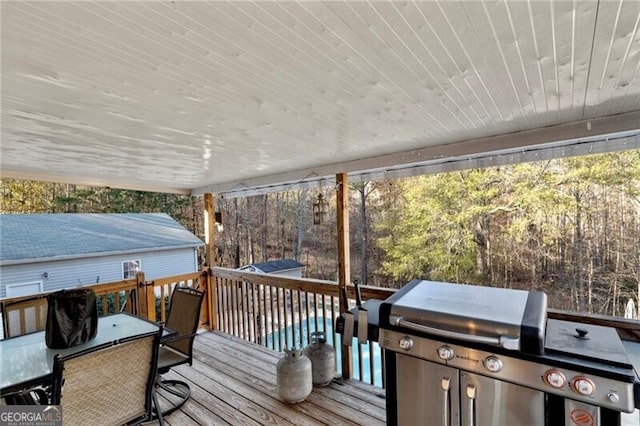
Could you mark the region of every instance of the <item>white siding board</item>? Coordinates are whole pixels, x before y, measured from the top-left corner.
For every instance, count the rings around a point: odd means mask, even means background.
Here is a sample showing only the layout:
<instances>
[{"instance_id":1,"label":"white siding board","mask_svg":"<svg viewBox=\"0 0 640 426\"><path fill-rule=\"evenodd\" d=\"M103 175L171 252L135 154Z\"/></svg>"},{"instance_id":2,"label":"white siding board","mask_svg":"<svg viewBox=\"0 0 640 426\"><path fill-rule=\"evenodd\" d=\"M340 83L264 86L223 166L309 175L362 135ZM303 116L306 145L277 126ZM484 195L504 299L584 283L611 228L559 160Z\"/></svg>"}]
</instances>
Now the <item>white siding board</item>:
<instances>
[{"instance_id":1,"label":"white siding board","mask_svg":"<svg viewBox=\"0 0 640 426\"><path fill-rule=\"evenodd\" d=\"M447 23L455 33L460 45L464 47L464 55L468 58L465 66L468 70L467 79L484 103L485 107L501 126L510 132L518 129L521 125L519 121L524 122L529 119L524 115L512 77L509 73L508 63L505 63L504 54L498 46L496 37L493 32L493 22L487 19L483 4L477 3L458 4L454 3L446 3L441 5L446 17ZM501 5L495 4L499 9L504 15L504 9ZM461 21L466 21L466 25L460 25ZM454 30L454 21L458 24Z\"/></svg>"},{"instance_id":2,"label":"white siding board","mask_svg":"<svg viewBox=\"0 0 640 426\"><path fill-rule=\"evenodd\" d=\"M0 297L6 297L6 285L34 281L43 281L44 291L50 291L81 286L122 280L122 262L130 260L140 260L143 271L147 280L184 273L194 272L198 270L195 260L193 247L177 250L167 250L139 253L66 260L41 262L15 265L8 265L0 268ZM48 272L48 278L43 278L43 272Z\"/></svg>"},{"instance_id":3,"label":"white siding board","mask_svg":"<svg viewBox=\"0 0 640 426\"><path fill-rule=\"evenodd\" d=\"M331 3L326 5L344 21L356 23L349 27L353 34L350 40L357 51L366 46L364 53L373 52L365 57L377 71L361 83L372 99L371 105L381 105L376 101L387 96L391 96L392 102L387 102L384 107L368 113L375 118L399 124L407 120L416 123L424 123L424 128L421 124L417 129L423 129L421 133L412 132L424 137L436 136L445 137L450 133L442 121L441 112L434 112L420 103L415 91L415 84L411 90L408 85L412 81L416 82L414 74L411 78L406 78L406 66L394 51L395 45L389 44L379 35L385 33L385 25L367 3L362 2L350 3ZM398 125L394 130L393 138L400 141L406 141L409 135Z\"/></svg>"},{"instance_id":4,"label":"white siding board","mask_svg":"<svg viewBox=\"0 0 640 426\"><path fill-rule=\"evenodd\" d=\"M594 91L592 96L587 97L586 108L586 115L591 118L603 113L610 114L612 110L619 111L625 100L624 98L627 93L625 81L629 81L640 61L640 36L638 32L638 26L640 19L640 2L635 1L604 2L600 6L599 13L608 19L603 20L597 27L596 42L593 49L602 53L594 56L589 84Z\"/></svg>"},{"instance_id":5,"label":"white siding board","mask_svg":"<svg viewBox=\"0 0 640 426\"><path fill-rule=\"evenodd\" d=\"M405 78L404 81L407 85L407 93L415 93L416 100L427 108L432 114L440 116L443 123L448 129L461 126L467 130L476 126L470 119L467 112L461 109L461 99L457 101L446 92L441 81L435 79L423 58L432 59L425 52L423 45L406 14L415 14L415 10L410 3L374 3L370 6L381 22L379 33L382 38L394 43L390 45L398 60L411 75L411 79ZM449 78L445 76L440 77L445 81Z\"/></svg>"},{"instance_id":6,"label":"white siding board","mask_svg":"<svg viewBox=\"0 0 640 426\"><path fill-rule=\"evenodd\" d=\"M510 3L506 2L505 6L509 22L510 31L512 32L517 56L527 94L533 107L533 111L538 117L538 126L547 126L551 124L555 116L549 113L553 103L549 95L553 93L554 86L549 84L554 82L554 74L552 57L553 45L553 40L551 36L549 9L544 4L535 2L520 2Z\"/></svg>"},{"instance_id":7,"label":"white siding board","mask_svg":"<svg viewBox=\"0 0 640 426\"><path fill-rule=\"evenodd\" d=\"M637 51L640 49L640 11L636 15L636 21L632 31L629 37L629 42L628 49L626 53L626 58L619 72L620 75L618 83L620 90L615 89L623 98L619 104L618 109L614 112L619 113L626 110L625 108L629 108L628 105L634 105L638 106L640 101L640 87L632 83L640 74L640 52Z\"/></svg>"},{"instance_id":8,"label":"white siding board","mask_svg":"<svg viewBox=\"0 0 640 426\"><path fill-rule=\"evenodd\" d=\"M447 53L442 50L442 45L431 29L429 24L416 4L412 2L400 6L396 3L390 3L397 12L404 25L398 25L400 32L406 33L405 39L411 51L411 55L415 56L416 65L419 73L424 73L428 78L424 89L434 91L442 104L448 106L448 110L460 121L462 126L468 129L482 127L483 120L478 110L473 104L476 100L472 94L464 94L457 84L453 84L450 77L454 75L459 71L451 61L439 61L433 51L441 51L447 58Z\"/></svg>"},{"instance_id":9,"label":"white siding board","mask_svg":"<svg viewBox=\"0 0 640 426\"><path fill-rule=\"evenodd\" d=\"M444 25L444 18L440 9L426 2L415 3L417 14L424 23L416 22L417 26L421 33L423 42L429 47L429 51L434 57L434 62L445 74L444 84L450 86L459 93L469 108L478 118L474 121L477 127L496 126L498 117L491 115L480 96L472 87L467 79L469 72L469 66L465 65L466 57L460 63L458 59L465 54L450 40L451 28ZM460 53L454 57L458 49ZM444 32L438 29L443 28Z\"/></svg>"},{"instance_id":10,"label":"white siding board","mask_svg":"<svg viewBox=\"0 0 640 426\"><path fill-rule=\"evenodd\" d=\"M425 3L419 5L444 44L445 48L455 64L458 71L451 79L462 88L466 86L477 100L479 107L483 110L486 117L485 125L504 125L507 121L499 102L502 93L491 92L484 78L487 57L496 53L487 51L487 56L478 54L482 35L476 34L476 30L468 18L467 13L462 5L451 3L439 4ZM464 21L466 25L453 25ZM512 126L509 126L509 131L512 131Z\"/></svg>"}]
</instances>

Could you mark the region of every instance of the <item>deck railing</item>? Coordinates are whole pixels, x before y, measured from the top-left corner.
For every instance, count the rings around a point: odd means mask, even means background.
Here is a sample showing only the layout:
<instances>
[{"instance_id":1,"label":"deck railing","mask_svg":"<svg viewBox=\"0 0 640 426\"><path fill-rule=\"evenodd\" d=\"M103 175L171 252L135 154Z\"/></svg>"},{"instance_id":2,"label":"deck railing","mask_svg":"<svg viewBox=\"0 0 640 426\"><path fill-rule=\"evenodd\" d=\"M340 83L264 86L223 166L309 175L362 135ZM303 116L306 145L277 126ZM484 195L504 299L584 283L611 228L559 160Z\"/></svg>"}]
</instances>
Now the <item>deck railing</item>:
<instances>
[{"instance_id":1,"label":"deck railing","mask_svg":"<svg viewBox=\"0 0 640 426\"><path fill-rule=\"evenodd\" d=\"M148 319L152 321L165 321L170 295L175 286L190 286L204 291L208 291L209 275L209 269L201 271L146 281L143 272L139 272L136 278L125 280L85 286L94 290L96 297L98 312L101 316L122 311L131 313ZM210 303L206 298L202 310L200 327L210 328L209 318L213 316L208 310ZM22 322L38 320L31 312L27 312L29 308L26 304L24 312L15 311L14 316ZM1 300L5 305L20 301L33 298L34 295L5 298ZM37 297L45 297L53 291L40 293ZM3 332L1 337L5 337ZM41 320L39 323L44 324Z\"/></svg>"},{"instance_id":2,"label":"deck railing","mask_svg":"<svg viewBox=\"0 0 640 426\"><path fill-rule=\"evenodd\" d=\"M311 332L324 330L327 340L335 347L337 366L341 366L342 356L340 335L335 333L335 324L340 311L339 288L337 282L261 274L224 268L214 267L191 273L147 280L141 271L135 279L91 285L97 297L100 315L123 311L129 312L154 321L165 321L171 294L175 286L187 286L207 291L201 314L201 327L213 330L219 330L278 351L293 347L305 347L311 340ZM383 353L375 343L360 344L354 339L353 359L349 361L353 367L354 377L366 382L384 386L376 377L384 378ZM550 309L547 317L614 327L624 340L640 341L640 321L559 311ZM362 299L386 299L394 290L375 287L361 286ZM352 307L354 304L354 286L348 286L348 297ZM33 297L2 298L3 304ZM19 321L26 321L26 317L33 317L32 313L18 312ZM378 377L377 371L383 372Z\"/></svg>"},{"instance_id":3,"label":"deck railing","mask_svg":"<svg viewBox=\"0 0 640 426\"><path fill-rule=\"evenodd\" d=\"M327 339L335 348L337 366L341 365L342 356L340 336L335 333L335 324L340 312L338 283L329 281L268 275L215 267L191 273L147 280L143 272L139 272L136 279L132 279L88 286L96 293L100 315L125 311L156 321L162 322L166 320L171 294L175 286L190 286L207 292L201 312L201 327L219 330L278 351L293 347L301 348L311 343L311 332L324 331ZM354 338L353 365L354 377L369 383L383 385L374 379L385 375L376 373L384 368L381 351L376 343L356 344ZM383 299L392 294L390 290L365 286L360 289L363 299L375 298ZM353 306L354 292L350 286L348 294ZM5 298L4 303L22 298Z\"/></svg>"},{"instance_id":4,"label":"deck railing","mask_svg":"<svg viewBox=\"0 0 640 426\"><path fill-rule=\"evenodd\" d=\"M341 336L337 334L335 324L340 313L339 288L337 282L271 275L214 267L211 271L213 289L216 293L217 329L277 351L294 347L303 348L311 342L313 332L324 332L328 342L333 345L336 352L336 364L340 367L343 354ZM384 367L382 352L376 343L358 344L354 338L354 356L352 361L354 377L365 382L382 386L383 371ZM393 291L374 287L361 287L362 299L375 298L385 299ZM349 288L349 295L352 301L354 296L353 288Z\"/></svg>"}]
</instances>

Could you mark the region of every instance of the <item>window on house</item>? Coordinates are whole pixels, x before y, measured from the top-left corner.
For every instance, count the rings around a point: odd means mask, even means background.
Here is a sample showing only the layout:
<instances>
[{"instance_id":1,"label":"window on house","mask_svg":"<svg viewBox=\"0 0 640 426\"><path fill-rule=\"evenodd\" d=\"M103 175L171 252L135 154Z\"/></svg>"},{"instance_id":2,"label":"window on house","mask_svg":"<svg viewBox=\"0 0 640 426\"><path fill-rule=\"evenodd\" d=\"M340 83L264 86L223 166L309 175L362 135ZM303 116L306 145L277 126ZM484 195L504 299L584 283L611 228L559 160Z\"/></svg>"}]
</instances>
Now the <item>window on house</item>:
<instances>
[{"instance_id":1,"label":"window on house","mask_svg":"<svg viewBox=\"0 0 640 426\"><path fill-rule=\"evenodd\" d=\"M141 260L132 260L130 261L126 261L122 263L123 279L128 279L135 278L137 273L141 270Z\"/></svg>"}]
</instances>

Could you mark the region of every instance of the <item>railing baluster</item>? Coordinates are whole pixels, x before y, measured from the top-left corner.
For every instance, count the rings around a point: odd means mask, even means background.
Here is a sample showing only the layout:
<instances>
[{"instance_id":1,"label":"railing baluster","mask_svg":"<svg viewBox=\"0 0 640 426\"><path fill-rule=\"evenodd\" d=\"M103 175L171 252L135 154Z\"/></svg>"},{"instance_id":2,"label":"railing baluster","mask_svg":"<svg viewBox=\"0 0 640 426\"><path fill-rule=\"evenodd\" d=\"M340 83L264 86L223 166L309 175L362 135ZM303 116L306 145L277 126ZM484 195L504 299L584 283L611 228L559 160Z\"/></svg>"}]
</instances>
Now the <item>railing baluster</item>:
<instances>
[{"instance_id":1,"label":"railing baluster","mask_svg":"<svg viewBox=\"0 0 640 426\"><path fill-rule=\"evenodd\" d=\"M104 294L101 296L102 304L102 311L103 315L107 315L108 313L108 299L106 294Z\"/></svg>"},{"instance_id":2,"label":"railing baluster","mask_svg":"<svg viewBox=\"0 0 640 426\"><path fill-rule=\"evenodd\" d=\"M271 336L272 336L271 341L271 345L272 345L271 349L275 350L280 350L279 347L276 349L276 331L274 310L273 306L274 302L273 286L268 286L269 292L269 302L270 314ZM279 333L278 338L279 340Z\"/></svg>"},{"instance_id":3,"label":"railing baluster","mask_svg":"<svg viewBox=\"0 0 640 426\"><path fill-rule=\"evenodd\" d=\"M263 310L262 309L263 314L262 319L261 334L263 330L265 332L262 334L263 338L263 345L268 347L268 341L267 337L268 333L269 318L269 314L267 308L267 290L265 285L260 284L259 289L260 287L260 293L258 293L262 295L262 302Z\"/></svg>"},{"instance_id":4,"label":"railing baluster","mask_svg":"<svg viewBox=\"0 0 640 426\"><path fill-rule=\"evenodd\" d=\"M234 283L234 295L233 293L234 301L233 305L234 317L234 335L241 338L241 324L240 305L241 303L240 288L242 284L242 281Z\"/></svg>"},{"instance_id":5,"label":"railing baluster","mask_svg":"<svg viewBox=\"0 0 640 426\"><path fill-rule=\"evenodd\" d=\"M325 338L328 338L328 332L327 334L328 327L326 303L326 297L327 296L323 295L321 296L322 300L322 310L323 326L323 330L322 330L325 334Z\"/></svg>"},{"instance_id":6,"label":"railing baluster","mask_svg":"<svg viewBox=\"0 0 640 426\"><path fill-rule=\"evenodd\" d=\"M227 279L221 278L217 278L218 280L217 286L219 294L218 296L219 310L219 316L220 320L218 326L221 331L228 332L228 329L226 323L226 283Z\"/></svg>"},{"instance_id":7,"label":"railing baluster","mask_svg":"<svg viewBox=\"0 0 640 426\"><path fill-rule=\"evenodd\" d=\"M165 286L161 286L160 289L160 321L165 321L166 319L166 310L165 299L166 295L165 290Z\"/></svg>"},{"instance_id":8,"label":"railing baluster","mask_svg":"<svg viewBox=\"0 0 640 426\"><path fill-rule=\"evenodd\" d=\"M291 329L292 343L293 347L300 348L300 349L304 348L304 344L302 340L302 333L299 333L296 328L300 329L300 325L296 319L296 300L294 290L289 290L289 312L291 315ZM300 340L297 338L300 337Z\"/></svg>"},{"instance_id":9,"label":"railing baluster","mask_svg":"<svg viewBox=\"0 0 640 426\"><path fill-rule=\"evenodd\" d=\"M247 339L248 335L247 336L246 323L246 312L245 308L246 296L246 288L247 282L243 280L240 283L239 291L240 295L239 306L239 314L240 316L239 321L240 335L243 339Z\"/></svg>"},{"instance_id":10,"label":"railing baluster","mask_svg":"<svg viewBox=\"0 0 640 426\"><path fill-rule=\"evenodd\" d=\"M245 334L246 335L245 339L251 341L252 339L252 310L252 306L250 306L251 288L251 282L246 281L244 285L244 291L243 304L244 314Z\"/></svg>"},{"instance_id":11,"label":"railing baluster","mask_svg":"<svg viewBox=\"0 0 640 426\"><path fill-rule=\"evenodd\" d=\"M257 288L255 284L251 282L251 307L252 341L257 344L259 341L258 337L259 333L258 328L258 321L260 317L260 308L259 297L257 297Z\"/></svg>"},{"instance_id":12,"label":"railing baluster","mask_svg":"<svg viewBox=\"0 0 640 426\"><path fill-rule=\"evenodd\" d=\"M334 296L330 296L331 308L331 318L333 326L331 331L332 335L332 342L337 353L337 348L338 346L336 338L337 335L336 330L336 313L335 298ZM328 340L329 336L327 333L327 338ZM336 360L337 364L340 360Z\"/></svg>"},{"instance_id":13,"label":"railing baluster","mask_svg":"<svg viewBox=\"0 0 640 426\"><path fill-rule=\"evenodd\" d=\"M300 343L302 348L303 347L310 342L306 341L305 343L305 337L303 332L304 326L303 328L304 322L303 309L302 304L301 291L297 290L296 292L297 310L297 315L298 317L296 323L298 327L300 338Z\"/></svg>"},{"instance_id":14,"label":"railing baluster","mask_svg":"<svg viewBox=\"0 0 640 426\"><path fill-rule=\"evenodd\" d=\"M280 305L281 307L280 299L281 301L280 293L280 289L279 287L275 287L276 297L275 301L276 307L277 319L276 326L278 333L278 342L279 344L278 349L279 351L283 351L282 336L281 330L282 326L281 315Z\"/></svg>"},{"instance_id":15,"label":"railing baluster","mask_svg":"<svg viewBox=\"0 0 640 426\"><path fill-rule=\"evenodd\" d=\"M251 295L252 316L253 338L252 342L260 344L261 343L260 332L261 310L261 306L259 294L259 286L253 283L251 285Z\"/></svg>"},{"instance_id":16,"label":"railing baluster","mask_svg":"<svg viewBox=\"0 0 640 426\"><path fill-rule=\"evenodd\" d=\"M282 289L282 303L278 305L280 305L282 310L284 323L284 333L286 348L291 348L291 343L289 337L289 330L288 328L289 324L288 315L286 307L287 307L288 295L288 289Z\"/></svg>"},{"instance_id":17,"label":"railing baluster","mask_svg":"<svg viewBox=\"0 0 640 426\"><path fill-rule=\"evenodd\" d=\"M232 291L233 281L229 279L225 281L225 301L226 305L225 309L226 313L226 328L225 332L229 334L233 334L233 323L232 308L231 310L232 304Z\"/></svg>"},{"instance_id":18,"label":"railing baluster","mask_svg":"<svg viewBox=\"0 0 640 426\"><path fill-rule=\"evenodd\" d=\"M248 282L246 290L246 303L247 305L246 310L248 330L248 340L254 342L255 342L255 311L254 313L255 302L253 298L253 282Z\"/></svg>"},{"instance_id":19,"label":"railing baluster","mask_svg":"<svg viewBox=\"0 0 640 426\"><path fill-rule=\"evenodd\" d=\"M236 335L238 337L242 337L242 295L242 291L243 281L237 281L234 286L235 292L235 296L234 309L236 317L235 322L237 328Z\"/></svg>"},{"instance_id":20,"label":"railing baluster","mask_svg":"<svg viewBox=\"0 0 640 426\"><path fill-rule=\"evenodd\" d=\"M310 334L311 332L311 322L310 317L311 313L310 304L310 297L309 293L305 291L304 294L305 303L305 307L306 313L305 312L306 330L306 338L309 343L311 340Z\"/></svg>"},{"instance_id":21,"label":"railing baluster","mask_svg":"<svg viewBox=\"0 0 640 426\"><path fill-rule=\"evenodd\" d=\"M120 310L120 304L121 306L120 300L121 292L115 292L114 295L114 302L115 312L119 312Z\"/></svg>"},{"instance_id":22,"label":"railing baluster","mask_svg":"<svg viewBox=\"0 0 640 426\"><path fill-rule=\"evenodd\" d=\"M26 319L26 310L20 310L19 312L19 316L20 330L26 332L27 328Z\"/></svg>"},{"instance_id":23,"label":"railing baluster","mask_svg":"<svg viewBox=\"0 0 640 426\"><path fill-rule=\"evenodd\" d=\"M360 381L364 381L364 374L363 376L364 370L363 349L363 344L357 343L358 353L358 376Z\"/></svg>"},{"instance_id":24,"label":"railing baluster","mask_svg":"<svg viewBox=\"0 0 640 426\"><path fill-rule=\"evenodd\" d=\"M232 335L234 334L234 311L233 306L234 302L233 297L234 293L235 281L229 280L227 292L228 292L227 299L228 305L227 310L229 318L228 319L229 322L228 333Z\"/></svg>"},{"instance_id":25,"label":"railing baluster","mask_svg":"<svg viewBox=\"0 0 640 426\"><path fill-rule=\"evenodd\" d=\"M212 276L212 291L215 291L216 295L215 296L215 309L216 321L215 319L216 330L223 330L224 327L223 322L222 296L223 298L222 280L217 277Z\"/></svg>"},{"instance_id":26,"label":"railing baluster","mask_svg":"<svg viewBox=\"0 0 640 426\"><path fill-rule=\"evenodd\" d=\"M318 332L318 297L317 293L313 293L314 316L314 331Z\"/></svg>"},{"instance_id":27,"label":"railing baluster","mask_svg":"<svg viewBox=\"0 0 640 426\"><path fill-rule=\"evenodd\" d=\"M368 383L374 384L375 380L374 374L375 374L374 352L374 345L372 341L368 341L369 351L369 364L370 378L370 382Z\"/></svg>"},{"instance_id":28,"label":"railing baluster","mask_svg":"<svg viewBox=\"0 0 640 426\"><path fill-rule=\"evenodd\" d=\"M230 306L229 304L230 326L230 334L236 335L237 326L236 317L236 299L235 297L236 293L237 285L236 281L230 281L229 294L229 298Z\"/></svg>"}]
</instances>

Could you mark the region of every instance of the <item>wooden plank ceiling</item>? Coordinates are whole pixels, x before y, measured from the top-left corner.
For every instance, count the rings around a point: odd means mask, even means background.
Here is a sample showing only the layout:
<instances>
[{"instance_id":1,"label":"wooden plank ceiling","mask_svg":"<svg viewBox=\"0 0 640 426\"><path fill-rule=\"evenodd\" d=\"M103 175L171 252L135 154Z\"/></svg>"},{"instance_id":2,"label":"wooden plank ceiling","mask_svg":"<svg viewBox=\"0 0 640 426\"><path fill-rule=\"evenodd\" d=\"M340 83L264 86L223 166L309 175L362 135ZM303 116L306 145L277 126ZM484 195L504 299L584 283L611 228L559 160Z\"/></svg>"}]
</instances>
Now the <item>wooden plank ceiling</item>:
<instances>
[{"instance_id":1,"label":"wooden plank ceiling","mask_svg":"<svg viewBox=\"0 0 640 426\"><path fill-rule=\"evenodd\" d=\"M3 176L183 193L228 192L318 180L339 172L358 172L494 150L522 149L523 141L534 144L623 132L634 135L640 126L640 1L309 1L137 1L2 1L1 33L1 171Z\"/></svg>"}]
</instances>

